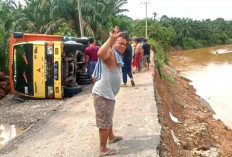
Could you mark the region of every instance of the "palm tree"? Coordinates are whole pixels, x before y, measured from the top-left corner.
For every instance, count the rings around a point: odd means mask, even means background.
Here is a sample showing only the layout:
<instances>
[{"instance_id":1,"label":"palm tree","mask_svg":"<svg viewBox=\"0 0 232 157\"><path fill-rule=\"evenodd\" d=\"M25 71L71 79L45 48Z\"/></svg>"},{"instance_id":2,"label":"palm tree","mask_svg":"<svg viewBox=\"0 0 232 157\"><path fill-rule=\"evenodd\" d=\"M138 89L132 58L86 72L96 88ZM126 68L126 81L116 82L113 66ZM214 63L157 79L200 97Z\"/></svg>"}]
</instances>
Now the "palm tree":
<instances>
[{"instance_id":1,"label":"palm tree","mask_svg":"<svg viewBox=\"0 0 232 157\"><path fill-rule=\"evenodd\" d=\"M125 9L121 9L121 5L122 6L128 2L127 0L107 0L109 1L103 0L82 0L82 8L83 18L85 26L85 29L92 30L92 33L93 31L95 37L99 39L100 38L106 38L107 33L106 33L109 28L107 27L108 25L107 24L112 18L125 11L128 11Z\"/></svg>"},{"instance_id":2,"label":"palm tree","mask_svg":"<svg viewBox=\"0 0 232 157\"><path fill-rule=\"evenodd\" d=\"M17 6L13 1L9 0L7 1L0 1L0 38L0 71L1 71L7 74L8 72L8 53L9 41L9 37L12 31L13 31L14 19L15 21L14 14L15 10L17 7Z\"/></svg>"}]
</instances>

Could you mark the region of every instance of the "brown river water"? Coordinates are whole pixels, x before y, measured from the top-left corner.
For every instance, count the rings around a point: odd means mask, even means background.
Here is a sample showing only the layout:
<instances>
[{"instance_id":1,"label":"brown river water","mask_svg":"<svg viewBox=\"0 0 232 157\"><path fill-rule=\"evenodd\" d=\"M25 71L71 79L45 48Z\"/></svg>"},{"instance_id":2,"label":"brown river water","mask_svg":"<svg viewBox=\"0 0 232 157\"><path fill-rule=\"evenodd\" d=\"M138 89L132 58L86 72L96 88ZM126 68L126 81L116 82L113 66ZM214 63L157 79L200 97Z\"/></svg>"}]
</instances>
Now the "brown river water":
<instances>
[{"instance_id":1,"label":"brown river water","mask_svg":"<svg viewBox=\"0 0 232 157\"><path fill-rule=\"evenodd\" d=\"M190 84L197 90L197 94L206 100L210 105L216 113L215 117L220 119L228 126L232 129L232 45L227 45L225 46L219 46L207 48L198 49L175 52L169 53L170 62L170 66L177 70L182 75L186 77L192 81Z\"/></svg>"}]
</instances>

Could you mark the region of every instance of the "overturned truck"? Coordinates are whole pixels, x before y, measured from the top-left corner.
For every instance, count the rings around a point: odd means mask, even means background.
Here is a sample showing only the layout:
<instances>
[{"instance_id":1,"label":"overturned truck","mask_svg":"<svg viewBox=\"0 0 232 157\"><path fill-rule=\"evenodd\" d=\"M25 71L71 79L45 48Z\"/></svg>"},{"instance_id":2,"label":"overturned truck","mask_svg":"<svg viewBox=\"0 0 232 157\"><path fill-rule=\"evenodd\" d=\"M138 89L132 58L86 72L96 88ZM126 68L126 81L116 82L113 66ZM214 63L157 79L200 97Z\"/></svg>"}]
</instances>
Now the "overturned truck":
<instances>
[{"instance_id":1,"label":"overturned truck","mask_svg":"<svg viewBox=\"0 0 232 157\"><path fill-rule=\"evenodd\" d=\"M84 66L84 51L88 44L88 38L84 38L70 37L54 35L34 34L16 32L11 35L9 54L9 73L11 92L12 93L24 96L38 98L50 98L59 99L64 97L68 97L76 94L82 91L82 87L77 84L87 84L91 83L90 77L85 73Z\"/></svg>"}]
</instances>

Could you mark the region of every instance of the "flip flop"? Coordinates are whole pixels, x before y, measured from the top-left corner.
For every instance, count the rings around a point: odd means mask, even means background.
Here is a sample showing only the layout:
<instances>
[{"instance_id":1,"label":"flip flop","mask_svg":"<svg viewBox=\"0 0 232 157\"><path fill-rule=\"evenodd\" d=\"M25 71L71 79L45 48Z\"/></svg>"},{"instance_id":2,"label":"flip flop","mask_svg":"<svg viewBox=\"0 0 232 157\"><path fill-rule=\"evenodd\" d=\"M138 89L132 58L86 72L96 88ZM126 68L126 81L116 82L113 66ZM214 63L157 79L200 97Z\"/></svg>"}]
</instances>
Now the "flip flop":
<instances>
[{"instance_id":1,"label":"flip flop","mask_svg":"<svg viewBox=\"0 0 232 157\"><path fill-rule=\"evenodd\" d=\"M123 139L122 136L118 136L112 141L107 142L110 144L111 144L119 141Z\"/></svg>"},{"instance_id":2,"label":"flip flop","mask_svg":"<svg viewBox=\"0 0 232 157\"><path fill-rule=\"evenodd\" d=\"M135 83L132 79L131 81L131 85L134 86L135 86Z\"/></svg>"},{"instance_id":3,"label":"flip flop","mask_svg":"<svg viewBox=\"0 0 232 157\"><path fill-rule=\"evenodd\" d=\"M111 155L115 155L119 153L119 150L117 149L109 149L109 151L103 154L99 154L99 157L110 156Z\"/></svg>"}]
</instances>

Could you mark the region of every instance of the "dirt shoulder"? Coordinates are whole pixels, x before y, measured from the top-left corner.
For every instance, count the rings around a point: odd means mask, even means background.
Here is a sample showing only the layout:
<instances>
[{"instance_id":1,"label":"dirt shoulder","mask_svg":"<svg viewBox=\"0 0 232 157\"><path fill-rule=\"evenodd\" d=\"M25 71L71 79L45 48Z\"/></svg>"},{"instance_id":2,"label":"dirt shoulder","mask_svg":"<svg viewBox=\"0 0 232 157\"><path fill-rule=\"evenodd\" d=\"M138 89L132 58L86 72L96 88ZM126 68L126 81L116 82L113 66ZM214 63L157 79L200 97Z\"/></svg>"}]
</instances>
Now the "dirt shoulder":
<instances>
[{"instance_id":1,"label":"dirt shoulder","mask_svg":"<svg viewBox=\"0 0 232 157\"><path fill-rule=\"evenodd\" d=\"M34 123L41 120L42 119L46 118L57 110L58 107L63 104L66 100L67 99L59 100L35 100L24 98L21 97L20 99L11 94L7 94L0 102L0 124L6 124L15 125L17 129L18 128L24 130Z\"/></svg>"},{"instance_id":2,"label":"dirt shoulder","mask_svg":"<svg viewBox=\"0 0 232 157\"><path fill-rule=\"evenodd\" d=\"M31 126L33 124L43 119L45 119L52 115L52 114L56 113L57 110L69 100L69 98L59 99L35 99L23 97L16 96L11 94L7 94L1 101L0 99L0 124L4 124L15 125L17 129L18 128L24 130ZM89 89L91 87L87 85L88 86L81 86L84 91Z\"/></svg>"},{"instance_id":3,"label":"dirt shoulder","mask_svg":"<svg viewBox=\"0 0 232 157\"><path fill-rule=\"evenodd\" d=\"M188 80L180 76L173 70L167 66L163 72L169 74L176 82L173 84L166 80L159 77L157 71L156 71L154 80L156 89L156 98L158 106L159 114L159 119L162 126L161 140L160 149L160 156L163 157L183 156L190 157L192 156L197 157L207 156L212 157L220 157L218 156L226 157L232 156L232 133L231 129L224 125L221 121L214 118L214 113L201 101L199 96L197 96L194 88L190 86Z\"/></svg>"}]
</instances>

